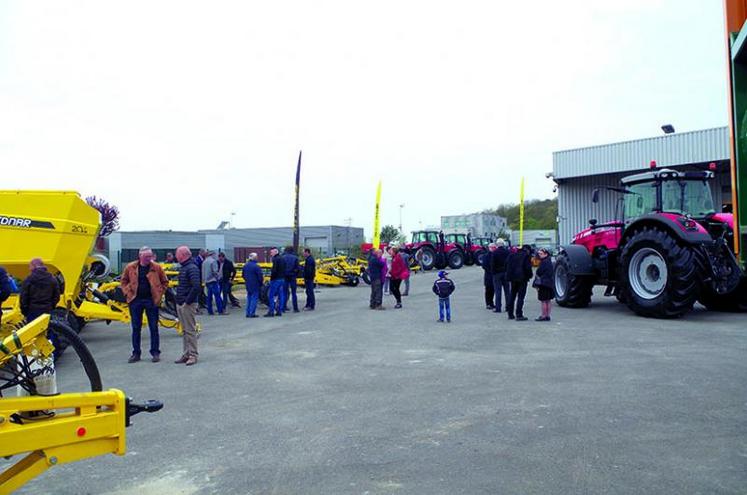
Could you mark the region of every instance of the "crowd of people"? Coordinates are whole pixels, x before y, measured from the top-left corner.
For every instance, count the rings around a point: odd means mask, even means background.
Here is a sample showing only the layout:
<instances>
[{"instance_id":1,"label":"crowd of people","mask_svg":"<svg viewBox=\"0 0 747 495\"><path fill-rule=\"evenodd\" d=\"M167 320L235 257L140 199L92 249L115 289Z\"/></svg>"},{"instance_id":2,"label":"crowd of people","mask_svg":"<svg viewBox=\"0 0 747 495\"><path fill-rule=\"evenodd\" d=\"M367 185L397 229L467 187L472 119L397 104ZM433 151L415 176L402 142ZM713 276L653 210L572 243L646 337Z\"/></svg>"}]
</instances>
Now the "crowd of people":
<instances>
[{"instance_id":1,"label":"crowd of people","mask_svg":"<svg viewBox=\"0 0 747 495\"><path fill-rule=\"evenodd\" d=\"M204 307L209 315L226 315L229 306L240 308L240 302L231 292L237 273L235 265L224 254L202 249L194 258L188 246L181 246L166 256L166 263L179 264L178 283L175 293L177 315L183 331L183 351L176 363L191 366L197 363L198 355L196 317ZM501 238L489 245L489 250L480 263L484 271L485 307L497 313L505 312L509 320L525 321L524 304L530 280L541 304L541 313L535 321L550 321L551 303L554 296L553 268L549 252L545 249L538 250L539 266L533 272L530 246L509 248ZM144 315L149 329L151 362L160 362L159 306L169 287L169 280L149 247L141 247L136 260L125 266L121 278L121 288L129 307L132 330L132 352L127 362L134 363L141 360L141 334ZM267 293L268 310L264 317L279 317L291 310L298 314L297 279L303 278L306 297L304 311L314 311L316 307L315 288L316 262L309 248L303 250L303 265L292 247L286 247L282 255L276 247L270 251L272 265ZM409 254L401 251L397 246L390 246L386 250L374 249L368 253L368 274L370 278L370 310L384 310L383 295L389 292L395 299L394 309L403 308L403 297L408 295L411 272ZM15 288L13 279L0 266L0 303L16 290L20 295L20 308L27 321L52 312L60 300L60 285L39 257L30 261L30 274L23 280L20 289ZM258 253L250 253L242 270L246 296L245 318L258 318L257 310L264 284L264 274L258 263ZM456 287L446 271L438 271L432 290L438 299L438 322L452 322L450 298Z\"/></svg>"},{"instance_id":2,"label":"crowd of people","mask_svg":"<svg viewBox=\"0 0 747 495\"><path fill-rule=\"evenodd\" d=\"M543 248L538 250L537 255L540 261L535 274L532 265L532 248L527 245L509 248L503 239L499 239L494 243L489 244L488 251L479 262L484 272L485 308L499 314L505 311L509 320L524 321L528 319L524 314L524 303L530 281L536 290L541 306L541 314L534 321L550 321L551 302L554 297L553 267L549 251ZM390 293L395 299L394 309L402 309L402 295L409 294L410 264L409 254L402 252L395 245L384 249L372 249L368 256L368 272L371 280L369 308L373 310L384 310L383 294ZM448 278L448 272L440 271L432 289L439 299L439 322L451 322L450 296L456 288L453 281ZM404 294L399 290L403 282L407 284Z\"/></svg>"}]
</instances>

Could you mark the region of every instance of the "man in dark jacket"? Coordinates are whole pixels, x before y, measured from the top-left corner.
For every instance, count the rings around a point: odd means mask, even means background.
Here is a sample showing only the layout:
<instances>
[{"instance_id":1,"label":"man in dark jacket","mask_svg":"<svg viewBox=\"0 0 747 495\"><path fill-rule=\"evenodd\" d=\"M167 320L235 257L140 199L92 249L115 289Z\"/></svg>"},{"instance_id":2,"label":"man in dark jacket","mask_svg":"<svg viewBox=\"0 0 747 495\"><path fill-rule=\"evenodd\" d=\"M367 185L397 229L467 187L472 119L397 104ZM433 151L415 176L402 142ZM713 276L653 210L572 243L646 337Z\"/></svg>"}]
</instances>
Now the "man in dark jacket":
<instances>
[{"instance_id":1,"label":"man in dark jacket","mask_svg":"<svg viewBox=\"0 0 747 495\"><path fill-rule=\"evenodd\" d=\"M484 284L485 290L484 290L486 309L490 310L495 309L494 300L494 290L492 270L491 259L492 255L496 248L495 243L489 243L488 250L483 257L481 265L484 271Z\"/></svg>"},{"instance_id":2,"label":"man in dark jacket","mask_svg":"<svg viewBox=\"0 0 747 495\"><path fill-rule=\"evenodd\" d=\"M381 256L381 250L377 249L372 249L369 254L368 259L368 271L371 283L370 309L379 310L383 310L382 301L383 303L383 288L382 271L386 268L386 263Z\"/></svg>"},{"instance_id":3,"label":"man in dark jacket","mask_svg":"<svg viewBox=\"0 0 747 495\"><path fill-rule=\"evenodd\" d=\"M270 279L270 285L268 297L268 313L263 316L267 317L282 316L283 292L285 273L285 269L283 260L277 248L272 248L270 253L272 264Z\"/></svg>"},{"instance_id":4,"label":"man in dark jacket","mask_svg":"<svg viewBox=\"0 0 747 495\"><path fill-rule=\"evenodd\" d=\"M284 277L282 306L284 312L288 312L288 300L292 299L293 310L295 313L299 312L297 297L297 278L301 271L299 259L295 253L293 247L287 245L282 256L284 267Z\"/></svg>"},{"instance_id":5,"label":"man in dark jacket","mask_svg":"<svg viewBox=\"0 0 747 495\"><path fill-rule=\"evenodd\" d=\"M240 308L239 300L232 294L232 285L237 272L233 262L225 256L225 253L221 252L218 256L219 269L222 275L221 284L221 292L223 300L223 306L226 310L230 299L231 307Z\"/></svg>"},{"instance_id":6,"label":"man in dark jacket","mask_svg":"<svg viewBox=\"0 0 747 495\"><path fill-rule=\"evenodd\" d=\"M526 245L509 255L506 266L506 277L510 284L510 296L507 305L508 319L515 319L518 321L526 321L527 319L523 313L523 307L527 289L528 282L532 277L533 273L530 258L531 248Z\"/></svg>"},{"instance_id":7,"label":"man in dark jacket","mask_svg":"<svg viewBox=\"0 0 747 495\"><path fill-rule=\"evenodd\" d=\"M0 305L9 298L12 291L12 286L9 278L6 271L3 267L0 267ZM0 309L0 323L2 316L2 312Z\"/></svg>"},{"instance_id":8,"label":"man in dark jacket","mask_svg":"<svg viewBox=\"0 0 747 495\"><path fill-rule=\"evenodd\" d=\"M30 267L31 273L22 283L20 295L20 308L27 321L30 322L35 319L44 314L50 314L60 300L60 288L58 282L48 271L41 258L33 258L30 263Z\"/></svg>"},{"instance_id":9,"label":"man in dark jacket","mask_svg":"<svg viewBox=\"0 0 747 495\"><path fill-rule=\"evenodd\" d=\"M506 263L508 258L509 252L505 245L505 241L499 238L496 242L496 248L490 257L491 270L493 277L493 281L495 297L495 308L493 312L500 313L502 309L502 295L508 304L508 299L510 295L510 291L508 282L506 278Z\"/></svg>"},{"instance_id":10,"label":"man in dark jacket","mask_svg":"<svg viewBox=\"0 0 747 495\"><path fill-rule=\"evenodd\" d=\"M447 323L451 323L450 296L455 291L455 285L452 280L447 277L448 272L442 270L438 272L438 277L431 290L438 296L439 306L439 322L443 322L445 315Z\"/></svg>"},{"instance_id":11,"label":"man in dark jacket","mask_svg":"<svg viewBox=\"0 0 747 495\"><path fill-rule=\"evenodd\" d=\"M309 248L305 248L303 252L305 260L303 270L303 275L306 298L306 303L303 311L313 311L315 308L315 296L314 292L315 284L316 262Z\"/></svg>"},{"instance_id":12,"label":"man in dark jacket","mask_svg":"<svg viewBox=\"0 0 747 495\"><path fill-rule=\"evenodd\" d=\"M202 279L202 265L207 256L207 249L200 249L198 255L194 257L194 261L198 269L200 274L201 284L204 284L204 282ZM199 308L207 308L207 301L204 289L202 285L201 286L200 293L198 299L199 306L198 310L198 314L200 314Z\"/></svg>"},{"instance_id":13,"label":"man in dark jacket","mask_svg":"<svg viewBox=\"0 0 747 495\"><path fill-rule=\"evenodd\" d=\"M187 246L180 246L176 251L176 257L181 266L180 267L176 291L177 315L183 331L183 354L175 363L179 364L183 363L189 366L196 364L198 355L197 344L196 316L199 296L202 291L200 270L192 257L191 252Z\"/></svg>"},{"instance_id":14,"label":"man in dark jacket","mask_svg":"<svg viewBox=\"0 0 747 495\"><path fill-rule=\"evenodd\" d=\"M249 257L242 270L242 275L245 283L247 295L246 318L257 318L256 311L263 282L263 274L262 270L257 263L257 253L250 253Z\"/></svg>"}]
</instances>

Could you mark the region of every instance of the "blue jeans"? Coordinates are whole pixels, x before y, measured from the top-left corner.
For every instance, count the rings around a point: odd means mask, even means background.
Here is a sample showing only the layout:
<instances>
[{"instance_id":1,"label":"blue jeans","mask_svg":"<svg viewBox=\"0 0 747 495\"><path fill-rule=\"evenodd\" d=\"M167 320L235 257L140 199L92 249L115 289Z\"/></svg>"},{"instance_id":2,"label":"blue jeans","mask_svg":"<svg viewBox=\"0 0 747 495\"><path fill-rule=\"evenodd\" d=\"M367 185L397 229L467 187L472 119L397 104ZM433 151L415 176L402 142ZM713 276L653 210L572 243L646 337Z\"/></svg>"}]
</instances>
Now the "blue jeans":
<instances>
[{"instance_id":1,"label":"blue jeans","mask_svg":"<svg viewBox=\"0 0 747 495\"><path fill-rule=\"evenodd\" d=\"M158 329L159 313L158 308L151 299L141 299L135 298L129 305L131 319L132 333L132 353L137 356L141 356L141 332L143 320L143 312L145 312L150 333L150 354L154 356L160 354L159 327Z\"/></svg>"},{"instance_id":2,"label":"blue jeans","mask_svg":"<svg viewBox=\"0 0 747 495\"><path fill-rule=\"evenodd\" d=\"M509 281L507 280L505 272L495 273L493 275L494 294L495 300L495 307L496 311L500 311L502 308L502 294L506 301L506 306L508 306L510 295L510 290Z\"/></svg>"},{"instance_id":3,"label":"blue jeans","mask_svg":"<svg viewBox=\"0 0 747 495\"><path fill-rule=\"evenodd\" d=\"M271 280L270 283L268 298L268 314L272 315L276 314L281 315L282 313L283 294L284 282L281 278L277 280Z\"/></svg>"},{"instance_id":4,"label":"blue jeans","mask_svg":"<svg viewBox=\"0 0 747 495\"><path fill-rule=\"evenodd\" d=\"M216 304L216 308L218 313L223 313L224 309L223 304L221 297L220 285L218 281L212 282L206 284L207 292L207 306L208 314L213 315L213 307L212 303L214 298Z\"/></svg>"},{"instance_id":5,"label":"blue jeans","mask_svg":"<svg viewBox=\"0 0 747 495\"><path fill-rule=\"evenodd\" d=\"M306 301L305 308L315 309L314 278L304 279L304 283L306 296Z\"/></svg>"},{"instance_id":6,"label":"blue jeans","mask_svg":"<svg viewBox=\"0 0 747 495\"><path fill-rule=\"evenodd\" d=\"M297 280L295 276L294 276L284 278L283 295L283 304L282 302L283 311L288 311L287 303L288 303L289 298L292 302L293 310L298 312L297 289Z\"/></svg>"},{"instance_id":7,"label":"blue jeans","mask_svg":"<svg viewBox=\"0 0 747 495\"><path fill-rule=\"evenodd\" d=\"M255 291L251 291L247 286L247 299L246 312L246 316L253 316L256 314L256 310L258 305L259 297L259 290Z\"/></svg>"},{"instance_id":8,"label":"blue jeans","mask_svg":"<svg viewBox=\"0 0 747 495\"><path fill-rule=\"evenodd\" d=\"M220 284L221 288L222 302L224 308L228 308L229 302L229 294L231 293L232 285L231 281L222 281Z\"/></svg>"},{"instance_id":9,"label":"blue jeans","mask_svg":"<svg viewBox=\"0 0 747 495\"><path fill-rule=\"evenodd\" d=\"M450 303L450 298L439 298L439 320L442 321L444 320L444 311L446 314L446 320L449 321L451 320Z\"/></svg>"}]
</instances>

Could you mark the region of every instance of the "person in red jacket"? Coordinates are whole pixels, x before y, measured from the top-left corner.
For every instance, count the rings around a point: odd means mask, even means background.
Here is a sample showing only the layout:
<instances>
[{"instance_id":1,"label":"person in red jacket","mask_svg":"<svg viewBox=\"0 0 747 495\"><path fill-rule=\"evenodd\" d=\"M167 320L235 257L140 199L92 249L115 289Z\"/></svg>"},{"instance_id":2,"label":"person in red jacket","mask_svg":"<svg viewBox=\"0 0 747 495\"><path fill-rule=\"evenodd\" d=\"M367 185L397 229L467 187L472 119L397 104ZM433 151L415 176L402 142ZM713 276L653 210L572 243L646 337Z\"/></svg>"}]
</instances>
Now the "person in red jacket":
<instances>
[{"instance_id":1,"label":"person in red jacket","mask_svg":"<svg viewBox=\"0 0 747 495\"><path fill-rule=\"evenodd\" d=\"M410 272L403 258L399 253L399 247L391 247L392 255L391 276L390 291L396 300L395 308L401 308L402 306L401 302L402 298L400 290L400 286L403 280L409 279Z\"/></svg>"}]
</instances>

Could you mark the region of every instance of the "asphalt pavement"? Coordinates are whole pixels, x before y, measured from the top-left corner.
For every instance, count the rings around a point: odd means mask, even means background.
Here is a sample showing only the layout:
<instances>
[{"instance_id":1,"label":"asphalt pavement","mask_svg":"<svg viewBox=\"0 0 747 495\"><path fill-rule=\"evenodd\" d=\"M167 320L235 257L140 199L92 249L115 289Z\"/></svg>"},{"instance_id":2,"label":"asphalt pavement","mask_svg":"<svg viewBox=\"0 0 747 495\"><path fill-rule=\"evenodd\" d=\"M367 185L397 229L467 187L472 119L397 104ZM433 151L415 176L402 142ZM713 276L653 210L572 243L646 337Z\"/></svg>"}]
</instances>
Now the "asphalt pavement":
<instances>
[{"instance_id":1,"label":"asphalt pavement","mask_svg":"<svg viewBox=\"0 0 747 495\"><path fill-rule=\"evenodd\" d=\"M385 297L387 311L368 310L368 286L319 289L316 312L248 320L240 309L227 316L201 316L200 361L194 368L172 363L181 353L181 339L171 330L162 330L162 363L126 363L130 352L129 328L120 324L91 323L80 333L96 357L106 387L120 388L136 399L161 399L166 405L158 414L137 416L127 432L128 453L124 457L106 456L54 468L27 485L20 494L344 494L665 493L747 493L747 358L747 319L744 315L709 313L700 308L683 319L666 321L639 318L597 289L593 307L581 310L554 309L552 322L513 322L484 308L481 270L474 267L451 272L458 288L452 299L453 323L437 323L437 299L431 292L434 272L416 275L403 309L395 311L392 296ZM532 318L539 314L535 292L529 289L526 314ZM64 382L64 361L58 378Z\"/></svg>"}]
</instances>

